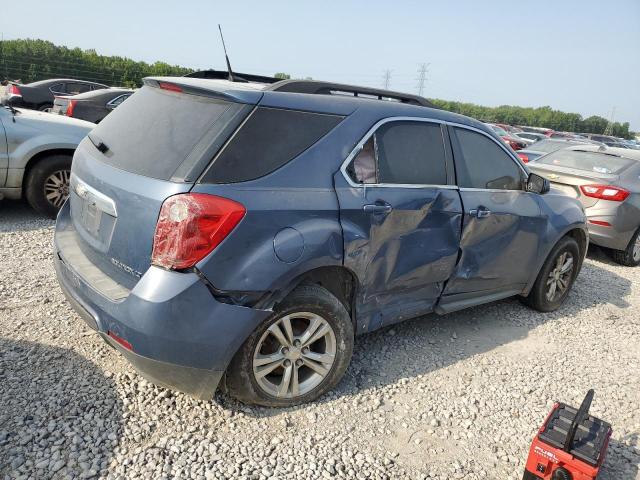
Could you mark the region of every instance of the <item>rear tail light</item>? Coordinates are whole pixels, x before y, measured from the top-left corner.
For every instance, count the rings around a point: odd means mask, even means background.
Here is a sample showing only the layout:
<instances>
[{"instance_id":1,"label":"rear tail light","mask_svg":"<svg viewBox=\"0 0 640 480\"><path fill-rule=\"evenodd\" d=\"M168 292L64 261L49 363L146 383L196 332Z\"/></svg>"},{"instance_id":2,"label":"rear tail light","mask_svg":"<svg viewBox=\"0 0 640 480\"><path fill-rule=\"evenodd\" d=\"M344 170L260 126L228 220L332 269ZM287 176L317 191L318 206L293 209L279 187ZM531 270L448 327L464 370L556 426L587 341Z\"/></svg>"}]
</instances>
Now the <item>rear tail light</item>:
<instances>
[{"instance_id":1,"label":"rear tail light","mask_svg":"<svg viewBox=\"0 0 640 480\"><path fill-rule=\"evenodd\" d=\"M518 157L524 162L522 163L528 163L529 161L529 159L527 155L523 153L517 153Z\"/></svg>"},{"instance_id":2,"label":"rear tail light","mask_svg":"<svg viewBox=\"0 0 640 480\"><path fill-rule=\"evenodd\" d=\"M65 113L66 116L72 117L73 115L74 109L76 105L77 101L75 100L69 100L67 106Z\"/></svg>"},{"instance_id":3,"label":"rear tail light","mask_svg":"<svg viewBox=\"0 0 640 480\"><path fill-rule=\"evenodd\" d=\"M172 196L165 200L161 209L155 232L152 256L152 264L166 268L177 270L191 267L201 260L217 247L229 234L245 215L246 210L244 206L230 199L206 194L191 193Z\"/></svg>"},{"instance_id":4,"label":"rear tail light","mask_svg":"<svg viewBox=\"0 0 640 480\"><path fill-rule=\"evenodd\" d=\"M20 90L18 86L13 84L12 83L9 87L8 92L10 95L20 96L22 95Z\"/></svg>"},{"instance_id":5,"label":"rear tail light","mask_svg":"<svg viewBox=\"0 0 640 480\"><path fill-rule=\"evenodd\" d=\"M630 192L622 188L609 185L599 185L586 185L580 186L580 189L585 196L600 199L622 202L629 196Z\"/></svg>"}]
</instances>

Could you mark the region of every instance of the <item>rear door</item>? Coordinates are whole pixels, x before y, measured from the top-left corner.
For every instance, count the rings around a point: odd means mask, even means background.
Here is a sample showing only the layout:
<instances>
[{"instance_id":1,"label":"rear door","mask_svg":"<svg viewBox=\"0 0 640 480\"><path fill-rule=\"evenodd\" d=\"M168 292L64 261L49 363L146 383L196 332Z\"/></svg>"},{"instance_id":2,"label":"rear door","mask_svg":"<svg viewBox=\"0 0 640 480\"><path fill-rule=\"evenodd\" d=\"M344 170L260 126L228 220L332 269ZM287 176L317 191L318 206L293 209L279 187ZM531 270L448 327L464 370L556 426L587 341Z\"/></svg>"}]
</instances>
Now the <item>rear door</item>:
<instances>
[{"instance_id":1,"label":"rear door","mask_svg":"<svg viewBox=\"0 0 640 480\"><path fill-rule=\"evenodd\" d=\"M356 306L359 329L372 330L383 325L429 312L439 297L445 283L454 270L459 246L462 208L457 188L453 183L453 167L445 131L441 124L417 119L388 119L377 125L362 141L335 177L344 241L344 264L358 276L360 287L357 293Z\"/></svg>"},{"instance_id":2,"label":"rear door","mask_svg":"<svg viewBox=\"0 0 640 480\"><path fill-rule=\"evenodd\" d=\"M495 294L520 292L533 274L538 257L539 242L547 221L542 217L536 194L525 191L526 171L498 140L480 130L459 126L450 127L458 183L464 211L463 232L460 246L461 256L454 274L447 284L441 304L460 299L459 294L469 298Z\"/></svg>"}]
</instances>

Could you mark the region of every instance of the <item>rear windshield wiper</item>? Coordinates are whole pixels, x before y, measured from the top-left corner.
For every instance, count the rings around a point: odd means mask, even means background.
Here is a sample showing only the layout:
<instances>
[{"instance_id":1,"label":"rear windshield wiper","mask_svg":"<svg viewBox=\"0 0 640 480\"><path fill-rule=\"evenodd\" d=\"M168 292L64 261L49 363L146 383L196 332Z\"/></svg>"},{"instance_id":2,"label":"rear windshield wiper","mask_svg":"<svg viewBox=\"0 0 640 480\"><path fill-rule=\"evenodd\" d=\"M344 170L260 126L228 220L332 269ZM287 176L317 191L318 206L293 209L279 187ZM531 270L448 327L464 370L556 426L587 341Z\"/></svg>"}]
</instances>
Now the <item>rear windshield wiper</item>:
<instances>
[{"instance_id":1,"label":"rear windshield wiper","mask_svg":"<svg viewBox=\"0 0 640 480\"><path fill-rule=\"evenodd\" d=\"M101 140L99 138L95 137L94 137L91 133L87 135L92 144L96 147L97 150L104 154L110 150L108 146Z\"/></svg>"}]
</instances>

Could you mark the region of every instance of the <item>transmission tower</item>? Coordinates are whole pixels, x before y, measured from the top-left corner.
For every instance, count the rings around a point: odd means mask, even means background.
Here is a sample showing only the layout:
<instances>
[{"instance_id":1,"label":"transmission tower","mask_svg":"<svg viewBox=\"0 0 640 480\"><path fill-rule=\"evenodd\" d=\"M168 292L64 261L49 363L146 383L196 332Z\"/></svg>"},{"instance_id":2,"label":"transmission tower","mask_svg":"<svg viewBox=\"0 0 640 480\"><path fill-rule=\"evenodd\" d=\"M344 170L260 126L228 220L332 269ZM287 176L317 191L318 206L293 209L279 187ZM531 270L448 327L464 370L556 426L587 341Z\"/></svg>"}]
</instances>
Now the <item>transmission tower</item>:
<instances>
[{"instance_id":1,"label":"transmission tower","mask_svg":"<svg viewBox=\"0 0 640 480\"><path fill-rule=\"evenodd\" d=\"M430 63L429 65L424 63L419 66L418 73L417 82L418 95L422 96L424 91L425 83L427 80L427 75Z\"/></svg>"},{"instance_id":2,"label":"transmission tower","mask_svg":"<svg viewBox=\"0 0 640 480\"><path fill-rule=\"evenodd\" d=\"M383 78L383 87L388 90L390 86L391 80L391 70L388 69L384 71Z\"/></svg>"},{"instance_id":3,"label":"transmission tower","mask_svg":"<svg viewBox=\"0 0 640 480\"><path fill-rule=\"evenodd\" d=\"M607 135L611 136L613 132L613 128L614 118L616 108L615 105L612 109L611 116L609 121L605 129L604 134L605 135Z\"/></svg>"}]
</instances>

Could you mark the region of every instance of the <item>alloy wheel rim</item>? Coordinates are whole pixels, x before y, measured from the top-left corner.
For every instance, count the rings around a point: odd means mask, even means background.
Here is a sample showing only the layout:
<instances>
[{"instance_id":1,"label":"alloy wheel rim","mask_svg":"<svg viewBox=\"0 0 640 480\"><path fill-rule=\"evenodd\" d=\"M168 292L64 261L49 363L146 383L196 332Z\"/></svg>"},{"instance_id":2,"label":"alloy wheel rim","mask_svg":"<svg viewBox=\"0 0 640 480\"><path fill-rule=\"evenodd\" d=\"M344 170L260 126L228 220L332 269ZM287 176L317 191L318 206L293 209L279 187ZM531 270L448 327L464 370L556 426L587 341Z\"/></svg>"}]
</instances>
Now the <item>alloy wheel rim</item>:
<instances>
[{"instance_id":1,"label":"alloy wheel rim","mask_svg":"<svg viewBox=\"0 0 640 480\"><path fill-rule=\"evenodd\" d=\"M321 316L310 312L298 312L281 317L266 330L258 342L253 357L252 368L254 377L258 385L265 393L278 398L293 398L301 396L313 390L327 377L333 366L336 354L336 336L330 324Z\"/></svg>"},{"instance_id":2,"label":"alloy wheel rim","mask_svg":"<svg viewBox=\"0 0 640 480\"><path fill-rule=\"evenodd\" d=\"M633 257L634 261L640 261L640 236L639 234L636 238L633 249Z\"/></svg>"},{"instance_id":3,"label":"alloy wheel rim","mask_svg":"<svg viewBox=\"0 0 640 480\"><path fill-rule=\"evenodd\" d=\"M59 170L52 173L44 182L44 191L46 200L56 208L60 208L69 196L69 184L70 170Z\"/></svg>"},{"instance_id":4,"label":"alloy wheel rim","mask_svg":"<svg viewBox=\"0 0 640 480\"><path fill-rule=\"evenodd\" d=\"M562 297L568 291L574 266L574 260L573 256L570 252L566 251L558 256L555 264L548 276L546 285L547 285L546 297L548 301L552 302Z\"/></svg>"}]
</instances>

